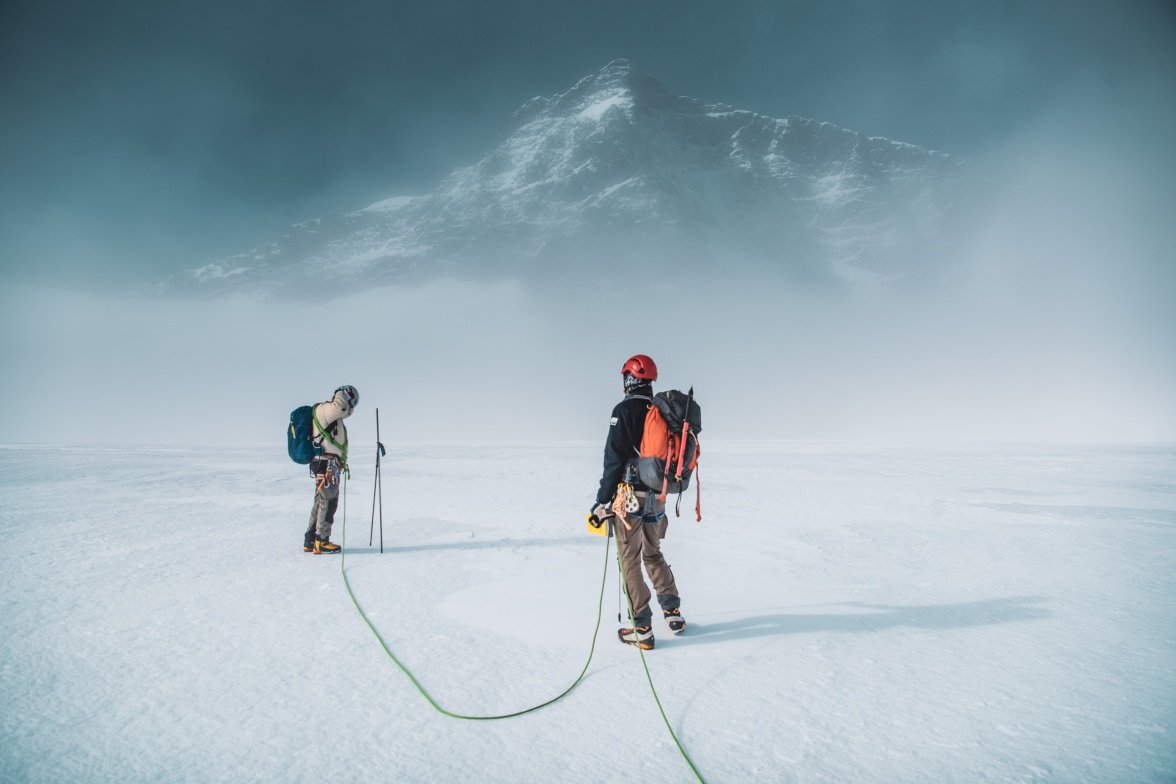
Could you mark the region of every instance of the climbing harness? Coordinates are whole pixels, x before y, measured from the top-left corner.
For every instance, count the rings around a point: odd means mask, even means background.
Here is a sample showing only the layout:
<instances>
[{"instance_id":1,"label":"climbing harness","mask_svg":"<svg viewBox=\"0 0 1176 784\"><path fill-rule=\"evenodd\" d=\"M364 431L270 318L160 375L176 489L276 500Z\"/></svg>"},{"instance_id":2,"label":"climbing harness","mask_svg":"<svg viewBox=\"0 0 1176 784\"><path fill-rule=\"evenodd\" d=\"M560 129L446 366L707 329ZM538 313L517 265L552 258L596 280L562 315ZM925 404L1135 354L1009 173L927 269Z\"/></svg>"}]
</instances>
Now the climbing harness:
<instances>
[{"instance_id":1,"label":"climbing harness","mask_svg":"<svg viewBox=\"0 0 1176 784\"><path fill-rule=\"evenodd\" d=\"M316 475L316 491L320 492L325 488L333 488L338 486L341 480L343 466L337 456L328 454L319 459L326 463L323 471Z\"/></svg>"},{"instance_id":2,"label":"climbing harness","mask_svg":"<svg viewBox=\"0 0 1176 784\"><path fill-rule=\"evenodd\" d=\"M630 515L635 514L640 508L640 503L636 496L633 486L625 482L618 483L617 490L612 507L616 513Z\"/></svg>"},{"instance_id":3,"label":"climbing harness","mask_svg":"<svg viewBox=\"0 0 1176 784\"><path fill-rule=\"evenodd\" d=\"M612 508L628 531L633 529L626 517L634 515L641 509L641 504L636 495L633 486L626 482L622 482L617 485L617 489L612 504Z\"/></svg>"}]
</instances>

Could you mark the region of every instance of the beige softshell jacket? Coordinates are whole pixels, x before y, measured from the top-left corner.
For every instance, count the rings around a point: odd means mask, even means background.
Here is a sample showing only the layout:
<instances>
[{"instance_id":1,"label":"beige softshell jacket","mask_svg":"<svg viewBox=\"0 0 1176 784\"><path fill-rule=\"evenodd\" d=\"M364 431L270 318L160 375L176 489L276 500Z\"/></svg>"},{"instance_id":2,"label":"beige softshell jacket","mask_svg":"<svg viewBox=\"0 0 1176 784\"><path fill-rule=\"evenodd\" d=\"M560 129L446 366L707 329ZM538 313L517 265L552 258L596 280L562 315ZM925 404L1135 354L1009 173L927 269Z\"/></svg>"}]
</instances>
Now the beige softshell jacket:
<instances>
[{"instance_id":1,"label":"beige softshell jacket","mask_svg":"<svg viewBox=\"0 0 1176 784\"><path fill-rule=\"evenodd\" d=\"M351 415L352 411L342 393L336 393L332 400L317 405L314 410L314 415L320 427L325 430L329 428L332 423L338 421L337 433L332 434L332 438L341 446L346 448L348 439L346 428L342 420ZM344 456L332 443L324 438L316 427L314 431L313 441L315 445L322 447L322 453L342 457Z\"/></svg>"}]
</instances>

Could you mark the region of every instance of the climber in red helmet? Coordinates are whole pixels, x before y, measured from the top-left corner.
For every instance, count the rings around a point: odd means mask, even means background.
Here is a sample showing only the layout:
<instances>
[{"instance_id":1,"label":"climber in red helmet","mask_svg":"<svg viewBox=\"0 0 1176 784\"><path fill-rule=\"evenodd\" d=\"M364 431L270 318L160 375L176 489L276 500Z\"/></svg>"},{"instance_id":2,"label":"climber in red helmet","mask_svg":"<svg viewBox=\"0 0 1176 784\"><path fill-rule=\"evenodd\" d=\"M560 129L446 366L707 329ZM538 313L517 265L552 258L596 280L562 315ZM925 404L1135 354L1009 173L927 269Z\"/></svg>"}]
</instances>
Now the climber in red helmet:
<instances>
[{"instance_id":1,"label":"climber in red helmet","mask_svg":"<svg viewBox=\"0 0 1176 784\"><path fill-rule=\"evenodd\" d=\"M630 602L633 627L618 630L621 641L647 650L653 648L651 596L641 568L643 562L656 592L656 597L671 631L677 635L685 630L685 624L680 611L680 600L673 574L659 547L668 525L664 501L659 499L659 490L642 484L636 473L635 462L639 454L646 421L653 398L652 383L658 379L657 366L648 355L638 354L627 359L621 370L625 397L612 411L610 427L604 450L603 473L590 517L600 521L612 517L626 589Z\"/></svg>"}]
</instances>

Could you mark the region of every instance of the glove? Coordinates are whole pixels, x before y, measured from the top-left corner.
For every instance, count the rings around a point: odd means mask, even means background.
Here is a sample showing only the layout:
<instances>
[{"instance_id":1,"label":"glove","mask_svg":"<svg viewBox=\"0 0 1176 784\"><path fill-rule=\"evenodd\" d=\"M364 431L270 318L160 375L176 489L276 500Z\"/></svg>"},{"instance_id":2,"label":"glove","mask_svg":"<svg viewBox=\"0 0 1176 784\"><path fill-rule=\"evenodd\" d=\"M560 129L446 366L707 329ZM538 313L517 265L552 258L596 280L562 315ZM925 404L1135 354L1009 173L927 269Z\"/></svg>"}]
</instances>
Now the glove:
<instances>
[{"instance_id":1,"label":"glove","mask_svg":"<svg viewBox=\"0 0 1176 784\"><path fill-rule=\"evenodd\" d=\"M595 528L599 528L610 517L614 514L611 508L608 504L598 504L594 503L588 515L588 522Z\"/></svg>"}]
</instances>

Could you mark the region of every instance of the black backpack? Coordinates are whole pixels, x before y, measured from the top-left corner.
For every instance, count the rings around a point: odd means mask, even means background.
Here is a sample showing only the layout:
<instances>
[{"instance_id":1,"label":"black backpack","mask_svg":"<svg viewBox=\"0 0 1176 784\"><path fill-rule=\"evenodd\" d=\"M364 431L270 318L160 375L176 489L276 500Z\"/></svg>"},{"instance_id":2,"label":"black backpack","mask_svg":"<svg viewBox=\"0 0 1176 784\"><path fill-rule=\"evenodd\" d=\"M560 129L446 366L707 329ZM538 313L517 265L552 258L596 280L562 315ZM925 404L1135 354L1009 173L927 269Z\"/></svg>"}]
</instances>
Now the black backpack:
<instances>
[{"instance_id":1,"label":"black backpack","mask_svg":"<svg viewBox=\"0 0 1176 784\"><path fill-rule=\"evenodd\" d=\"M701 411L691 388L688 394L676 390L670 390L654 395L645 422L642 440L636 464L638 478L642 484L658 492L663 502L667 493L678 493L679 497L689 486L691 478L697 468L701 450L697 436L701 431ZM700 519L700 491L699 502L696 506Z\"/></svg>"}]
</instances>

